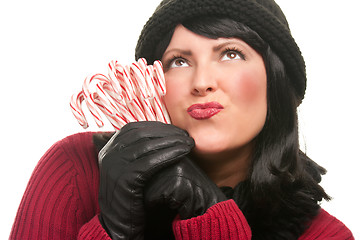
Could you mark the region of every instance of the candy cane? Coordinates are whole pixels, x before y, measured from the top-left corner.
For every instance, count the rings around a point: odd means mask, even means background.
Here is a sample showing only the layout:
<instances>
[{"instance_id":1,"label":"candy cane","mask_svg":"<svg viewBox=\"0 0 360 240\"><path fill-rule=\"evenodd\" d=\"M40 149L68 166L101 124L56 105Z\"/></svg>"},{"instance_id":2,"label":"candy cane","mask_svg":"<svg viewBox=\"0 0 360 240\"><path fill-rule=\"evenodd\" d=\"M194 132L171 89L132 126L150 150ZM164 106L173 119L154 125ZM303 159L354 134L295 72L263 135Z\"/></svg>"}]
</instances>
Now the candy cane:
<instances>
[{"instance_id":1,"label":"candy cane","mask_svg":"<svg viewBox=\"0 0 360 240\"><path fill-rule=\"evenodd\" d=\"M156 83L158 92L160 96L164 96L166 94L165 79L163 71L162 63L159 61L155 61L153 67L154 65L155 79L156 80L155 83Z\"/></svg>"},{"instance_id":2,"label":"candy cane","mask_svg":"<svg viewBox=\"0 0 360 240\"><path fill-rule=\"evenodd\" d=\"M124 97L128 100L130 101L136 98L135 92L135 88L131 80L130 70L128 66L123 67L121 66L117 66L117 73L119 74L120 82L121 89L124 90Z\"/></svg>"},{"instance_id":3,"label":"candy cane","mask_svg":"<svg viewBox=\"0 0 360 240\"><path fill-rule=\"evenodd\" d=\"M148 67L147 62L145 58L139 58L139 60L137 62L143 72L145 72L147 67Z\"/></svg>"},{"instance_id":4,"label":"candy cane","mask_svg":"<svg viewBox=\"0 0 360 240\"><path fill-rule=\"evenodd\" d=\"M111 115L105 115L109 121L115 129L119 129L124 125L127 123L125 119L123 119L119 116L120 117L109 116ZM101 110L104 112L107 110L105 109L101 101L97 100L95 100L95 103L99 108Z\"/></svg>"},{"instance_id":5,"label":"candy cane","mask_svg":"<svg viewBox=\"0 0 360 240\"><path fill-rule=\"evenodd\" d=\"M146 81L146 71L142 72L141 68L138 64L134 63L133 63L130 69L131 69L131 74L134 84L138 90L138 92L137 96L139 100L139 101L142 105L146 119L146 120L151 121L155 121L157 120L155 115L156 115L152 106L151 101L150 99L153 98L153 94L147 86Z\"/></svg>"},{"instance_id":6,"label":"candy cane","mask_svg":"<svg viewBox=\"0 0 360 240\"><path fill-rule=\"evenodd\" d=\"M94 80L94 75L93 77L89 77L85 78L83 86L84 100L90 112L93 116L98 127L100 127L104 126L104 122L102 120L101 115L94 101L95 101L97 93L91 93L89 89L90 82Z\"/></svg>"},{"instance_id":7,"label":"candy cane","mask_svg":"<svg viewBox=\"0 0 360 240\"><path fill-rule=\"evenodd\" d=\"M165 123L170 123L171 121L167 111L166 112L166 107L163 101L163 97L166 93L165 80L162 63L159 61L155 61L153 66L154 70L154 75L152 79L156 90L155 92L156 94L156 102L155 100L156 107L155 107L159 112L160 110Z\"/></svg>"},{"instance_id":8,"label":"candy cane","mask_svg":"<svg viewBox=\"0 0 360 240\"><path fill-rule=\"evenodd\" d=\"M88 127L88 123L87 123L85 115L82 110L81 107L81 103L84 99L84 97L83 92L79 92L78 94L73 94L71 98L70 105L72 112L77 120L81 126L85 129Z\"/></svg>"},{"instance_id":9,"label":"candy cane","mask_svg":"<svg viewBox=\"0 0 360 240\"><path fill-rule=\"evenodd\" d=\"M73 114L81 126L87 128L88 124L81 108L84 100L96 123L101 128L104 124L102 120L101 113L108 119L115 129L119 129L128 122L149 120L154 121L161 121L166 123L170 123L170 119L168 115L162 97L166 94L165 85L165 80L161 62L156 60L153 65L148 65L145 59L141 58L137 62L123 66L116 61L111 61L108 65L108 76L101 74L96 74L91 77L87 77L84 81L81 93L72 95L70 105Z\"/></svg>"},{"instance_id":10,"label":"candy cane","mask_svg":"<svg viewBox=\"0 0 360 240\"><path fill-rule=\"evenodd\" d=\"M136 63L132 63L132 64L130 67L130 72L132 80L133 84L134 82L135 89L137 89L140 95L141 96L137 96L140 97L143 99L149 98L150 97L149 92L146 87L145 78L145 73L141 71L141 70L140 66Z\"/></svg>"},{"instance_id":11,"label":"candy cane","mask_svg":"<svg viewBox=\"0 0 360 240\"><path fill-rule=\"evenodd\" d=\"M97 88L97 91L99 99L100 100L98 104L102 103L101 104L103 108L103 112L108 116L115 119L119 119L119 121L124 123L123 125L131 121L136 121L136 120L132 114L130 114L129 109L125 107L124 101L122 96L116 97L114 97L118 94L115 94L112 88L108 83L104 82L100 82L96 84Z\"/></svg>"},{"instance_id":12,"label":"candy cane","mask_svg":"<svg viewBox=\"0 0 360 240\"><path fill-rule=\"evenodd\" d=\"M110 83L114 90L114 91L118 93L116 96L112 96L115 97L116 99L119 97L118 101L119 100L122 100L122 90L120 84L119 79L117 75L118 75L116 68L118 64L117 65L117 61L111 61L108 65L109 71L108 69L109 80L110 78Z\"/></svg>"},{"instance_id":13,"label":"candy cane","mask_svg":"<svg viewBox=\"0 0 360 240\"><path fill-rule=\"evenodd\" d=\"M147 88L148 89L150 93L149 95L151 96L147 102L148 103L151 105L151 110L154 115L154 118L151 120L158 120L156 121L166 122L165 119L164 114L159 103L159 101L156 90L155 92L155 89L153 81L154 73L153 75L154 69L152 65L148 65L145 72L145 80Z\"/></svg>"}]
</instances>

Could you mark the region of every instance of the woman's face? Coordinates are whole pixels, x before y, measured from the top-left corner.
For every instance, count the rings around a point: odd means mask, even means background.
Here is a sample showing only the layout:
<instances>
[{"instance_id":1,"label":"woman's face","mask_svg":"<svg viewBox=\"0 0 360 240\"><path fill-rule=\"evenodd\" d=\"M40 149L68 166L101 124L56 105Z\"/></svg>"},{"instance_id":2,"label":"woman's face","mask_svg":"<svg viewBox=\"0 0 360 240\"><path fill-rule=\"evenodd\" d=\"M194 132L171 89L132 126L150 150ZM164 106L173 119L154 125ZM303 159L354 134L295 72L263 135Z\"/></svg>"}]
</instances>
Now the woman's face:
<instances>
[{"instance_id":1,"label":"woman's face","mask_svg":"<svg viewBox=\"0 0 360 240\"><path fill-rule=\"evenodd\" d=\"M236 150L249 144L258 134L264 126L267 111L266 92L266 71L262 57L244 41L236 38L226 38L210 39L196 34L179 25L175 30L174 34L162 58L165 74L167 92L164 99L168 111L173 124L188 131L195 141L195 151L200 154L207 154L220 153L224 151Z\"/></svg>"}]
</instances>

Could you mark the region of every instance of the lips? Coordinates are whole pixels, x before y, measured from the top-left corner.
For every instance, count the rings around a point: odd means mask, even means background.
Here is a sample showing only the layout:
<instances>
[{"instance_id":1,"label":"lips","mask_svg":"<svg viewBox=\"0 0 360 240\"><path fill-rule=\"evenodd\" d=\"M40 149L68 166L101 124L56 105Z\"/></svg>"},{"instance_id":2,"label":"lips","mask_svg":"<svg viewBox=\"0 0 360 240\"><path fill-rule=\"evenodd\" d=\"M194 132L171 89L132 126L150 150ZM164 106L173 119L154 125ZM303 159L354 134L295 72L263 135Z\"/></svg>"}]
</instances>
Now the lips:
<instances>
[{"instance_id":1,"label":"lips","mask_svg":"<svg viewBox=\"0 0 360 240\"><path fill-rule=\"evenodd\" d=\"M188 114L195 119L199 120L203 120L208 119L212 117L225 108L219 103L217 102L207 102L209 103L198 104L194 104L190 106L187 110Z\"/></svg>"}]
</instances>

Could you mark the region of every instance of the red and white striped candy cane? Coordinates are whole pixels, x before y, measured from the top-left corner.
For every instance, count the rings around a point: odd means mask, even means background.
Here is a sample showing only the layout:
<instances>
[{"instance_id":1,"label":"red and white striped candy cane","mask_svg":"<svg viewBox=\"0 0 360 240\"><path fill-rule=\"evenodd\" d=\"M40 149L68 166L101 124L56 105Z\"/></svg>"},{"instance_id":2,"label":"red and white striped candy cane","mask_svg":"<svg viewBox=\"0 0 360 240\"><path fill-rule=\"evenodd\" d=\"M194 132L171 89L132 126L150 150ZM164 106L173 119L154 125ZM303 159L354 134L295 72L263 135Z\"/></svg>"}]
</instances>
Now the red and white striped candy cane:
<instances>
[{"instance_id":1,"label":"red and white striped candy cane","mask_svg":"<svg viewBox=\"0 0 360 240\"><path fill-rule=\"evenodd\" d=\"M101 82L97 83L97 91L99 99L100 100L98 104L102 103L101 104L103 107L103 111L105 115L110 117L113 119L118 119L121 124L123 125L127 123L132 121L136 121L136 120L132 114L130 114L129 109L124 106L123 102L123 98L122 96L114 98L115 97L112 97L117 95L112 88L112 86L105 82ZM122 100L117 100L117 99L121 99Z\"/></svg>"},{"instance_id":2,"label":"red and white striped candy cane","mask_svg":"<svg viewBox=\"0 0 360 240\"><path fill-rule=\"evenodd\" d=\"M145 73L141 71L141 70L140 66L136 63L132 63L130 67L131 80L137 91L135 94L139 95L137 96L143 99L149 98L148 89L147 91L145 80Z\"/></svg>"},{"instance_id":3,"label":"red and white striped candy cane","mask_svg":"<svg viewBox=\"0 0 360 240\"><path fill-rule=\"evenodd\" d=\"M84 100L84 96L82 91L77 94L73 94L71 97L70 106L73 114L81 126L85 129L88 127L88 123L86 120L85 114L83 112L81 106L82 101Z\"/></svg>"},{"instance_id":4,"label":"red and white striped candy cane","mask_svg":"<svg viewBox=\"0 0 360 240\"><path fill-rule=\"evenodd\" d=\"M122 125L120 123L118 119L116 119L109 115L105 115L105 116L111 124L115 129L120 129ZM103 106L101 102L99 100L95 99L95 103L102 112L106 111Z\"/></svg>"},{"instance_id":5,"label":"red and white striped candy cane","mask_svg":"<svg viewBox=\"0 0 360 240\"><path fill-rule=\"evenodd\" d=\"M104 82L100 82L96 84L96 91L98 98L99 101L103 106L105 110L104 114L112 116L114 116L116 112L120 111L119 110L116 103L114 102L110 96L106 91L104 88L104 85L109 85L108 83Z\"/></svg>"},{"instance_id":6,"label":"red and white striped candy cane","mask_svg":"<svg viewBox=\"0 0 360 240\"><path fill-rule=\"evenodd\" d=\"M124 92L123 96L128 100L132 100L136 98L135 91L135 86L134 88L132 81L131 83L130 69L128 66L124 66L118 65L116 70L120 79L120 85L122 89Z\"/></svg>"},{"instance_id":7,"label":"red and white striped candy cane","mask_svg":"<svg viewBox=\"0 0 360 240\"><path fill-rule=\"evenodd\" d=\"M153 66L154 70L153 83L155 87L156 99L155 104L156 102L156 106L153 108L155 108L159 111L161 111L163 116L165 124L166 123L171 123L170 118L166 109L166 107L163 101L163 97L166 93L165 80L162 64L160 61L155 61Z\"/></svg>"},{"instance_id":8,"label":"red and white striped candy cane","mask_svg":"<svg viewBox=\"0 0 360 240\"><path fill-rule=\"evenodd\" d=\"M141 76L141 79L138 79L138 83L142 85L143 85L144 91L146 93L144 97L145 98L152 98L155 96L154 93L154 86L152 82L152 78L154 70L154 69L152 65L148 65L147 66L146 61L143 57L138 60L138 64L132 64L137 67L141 70L141 75L139 73L138 76L139 77Z\"/></svg>"},{"instance_id":9,"label":"red and white striped candy cane","mask_svg":"<svg viewBox=\"0 0 360 240\"><path fill-rule=\"evenodd\" d=\"M143 112L142 106L139 101L137 97L135 92L136 90L134 85L131 79L130 71L130 67L128 66L123 66L119 64L115 64L116 75L118 80L120 84L122 90L122 94L125 99L125 104L129 110L129 114L130 112L133 117L135 117L136 121L142 121L146 120L146 118Z\"/></svg>"},{"instance_id":10,"label":"red and white striped candy cane","mask_svg":"<svg viewBox=\"0 0 360 240\"><path fill-rule=\"evenodd\" d=\"M137 62L143 72L145 72L146 69L148 65L147 66L147 62L145 58L139 58Z\"/></svg>"},{"instance_id":11,"label":"red and white striped candy cane","mask_svg":"<svg viewBox=\"0 0 360 240\"><path fill-rule=\"evenodd\" d=\"M140 102L136 94L136 88L131 78L130 71L130 66L126 65L123 69L123 81L120 83L124 83L122 86L125 91L125 99L127 105L130 110L136 117L137 121L145 121L147 120L141 103Z\"/></svg>"},{"instance_id":12,"label":"red and white striped candy cane","mask_svg":"<svg viewBox=\"0 0 360 240\"><path fill-rule=\"evenodd\" d=\"M162 96L166 94L165 83L165 79L161 62L156 60L153 65L148 65L145 59L141 58L130 66L127 65L123 66L116 61L111 61L108 65L108 76L101 74L96 74L91 77L87 77L84 81L81 93L71 96L70 106L73 113L79 124L85 128L89 127L82 109L82 102L84 101L96 123L101 128L104 124L101 113L108 119L115 129L119 129L125 124L129 122L136 121L154 120L170 123L170 119L167 113Z\"/></svg>"},{"instance_id":13,"label":"red and white striped candy cane","mask_svg":"<svg viewBox=\"0 0 360 240\"><path fill-rule=\"evenodd\" d=\"M146 75L146 72L142 72L140 67L137 63L133 63L130 69L131 69L131 75L132 79L131 80L134 84L134 86L138 89L137 96L139 100L139 101L142 105L142 108L147 121L156 121L156 118L154 110L150 101L150 100L153 96L150 92L150 91L147 87L145 75Z\"/></svg>"},{"instance_id":14,"label":"red and white striped candy cane","mask_svg":"<svg viewBox=\"0 0 360 240\"><path fill-rule=\"evenodd\" d=\"M98 109L96 103L95 105L95 100L98 94L90 92L90 84L94 79L95 77L93 76L91 77L89 77L85 78L83 86L84 100L90 112L93 116L96 123L98 127L100 127L104 126L104 122L102 120L101 115Z\"/></svg>"},{"instance_id":15,"label":"red and white striped candy cane","mask_svg":"<svg viewBox=\"0 0 360 240\"><path fill-rule=\"evenodd\" d=\"M152 98L156 96L156 92L155 87L153 83L153 77L155 73L154 72L154 67L152 65L148 65L145 71L145 80L146 88L147 88L149 93L148 93L150 98Z\"/></svg>"},{"instance_id":16,"label":"red and white striped candy cane","mask_svg":"<svg viewBox=\"0 0 360 240\"><path fill-rule=\"evenodd\" d=\"M166 120L162 108L161 110L161 106L159 103L158 95L155 89L154 82L153 84L154 73L154 69L152 65L148 65L146 70L145 75L146 82L148 90L151 92L151 96L152 96L149 100L149 101L151 105L151 109L155 116L155 118L157 121L166 122Z\"/></svg>"},{"instance_id":17,"label":"red and white striped candy cane","mask_svg":"<svg viewBox=\"0 0 360 240\"><path fill-rule=\"evenodd\" d=\"M110 84L114 89L115 92L119 94L113 97L122 97L122 91L119 80L120 79L117 72L117 66L120 65L116 62L118 61L111 61L108 65L108 74L109 76ZM120 100L122 99L117 99Z\"/></svg>"},{"instance_id":18,"label":"red and white striped candy cane","mask_svg":"<svg viewBox=\"0 0 360 240\"><path fill-rule=\"evenodd\" d=\"M153 66L154 68L154 72L155 80L158 92L160 96L164 96L166 93L165 78L163 70L163 67L161 62L157 60L158 61L155 61Z\"/></svg>"}]
</instances>

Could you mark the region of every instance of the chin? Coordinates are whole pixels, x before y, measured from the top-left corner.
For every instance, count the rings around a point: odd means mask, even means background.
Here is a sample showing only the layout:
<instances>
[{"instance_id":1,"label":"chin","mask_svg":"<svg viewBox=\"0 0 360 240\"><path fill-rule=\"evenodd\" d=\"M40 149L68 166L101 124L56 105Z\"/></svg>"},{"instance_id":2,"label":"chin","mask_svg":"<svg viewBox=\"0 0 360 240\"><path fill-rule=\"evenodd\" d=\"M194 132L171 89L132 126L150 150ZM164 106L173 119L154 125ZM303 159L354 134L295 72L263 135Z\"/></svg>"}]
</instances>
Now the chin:
<instances>
[{"instance_id":1,"label":"chin","mask_svg":"<svg viewBox=\"0 0 360 240\"><path fill-rule=\"evenodd\" d=\"M211 137L204 137L204 135L198 135L194 137L195 142L195 146L193 151L198 157L211 158L215 158L221 156L227 156L235 154L240 154L245 151L246 152L253 147L254 139L249 137L250 138L241 138L237 137L236 139L232 139L225 136L220 136L209 138Z\"/></svg>"},{"instance_id":2,"label":"chin","mask_svg":"<svg viewBox=\"0 0 360 240\"><path fill-rule=\"evenodd\" d=\"M229 146L223 145L218 144L218 143L202 145L198 144L195 143L195 146L192 152L194 157L195 157L196 161L215 162L222 161L227 157L229 157L229 153L231 153L233 149Z\"/></svg>"},{"instance_id":3,"label":"chin","mask_svg":"<svg viewBox=\"0 0 360 240\"><path fill-rule=\"evenodd\" d=\"M219 153L225 151L229 149L226 144L225 145L223 140L222 142L216 141L200 141L195 139L195 146L194 151L199 154L212 154Z\"/></svg>"}]
</instances>

